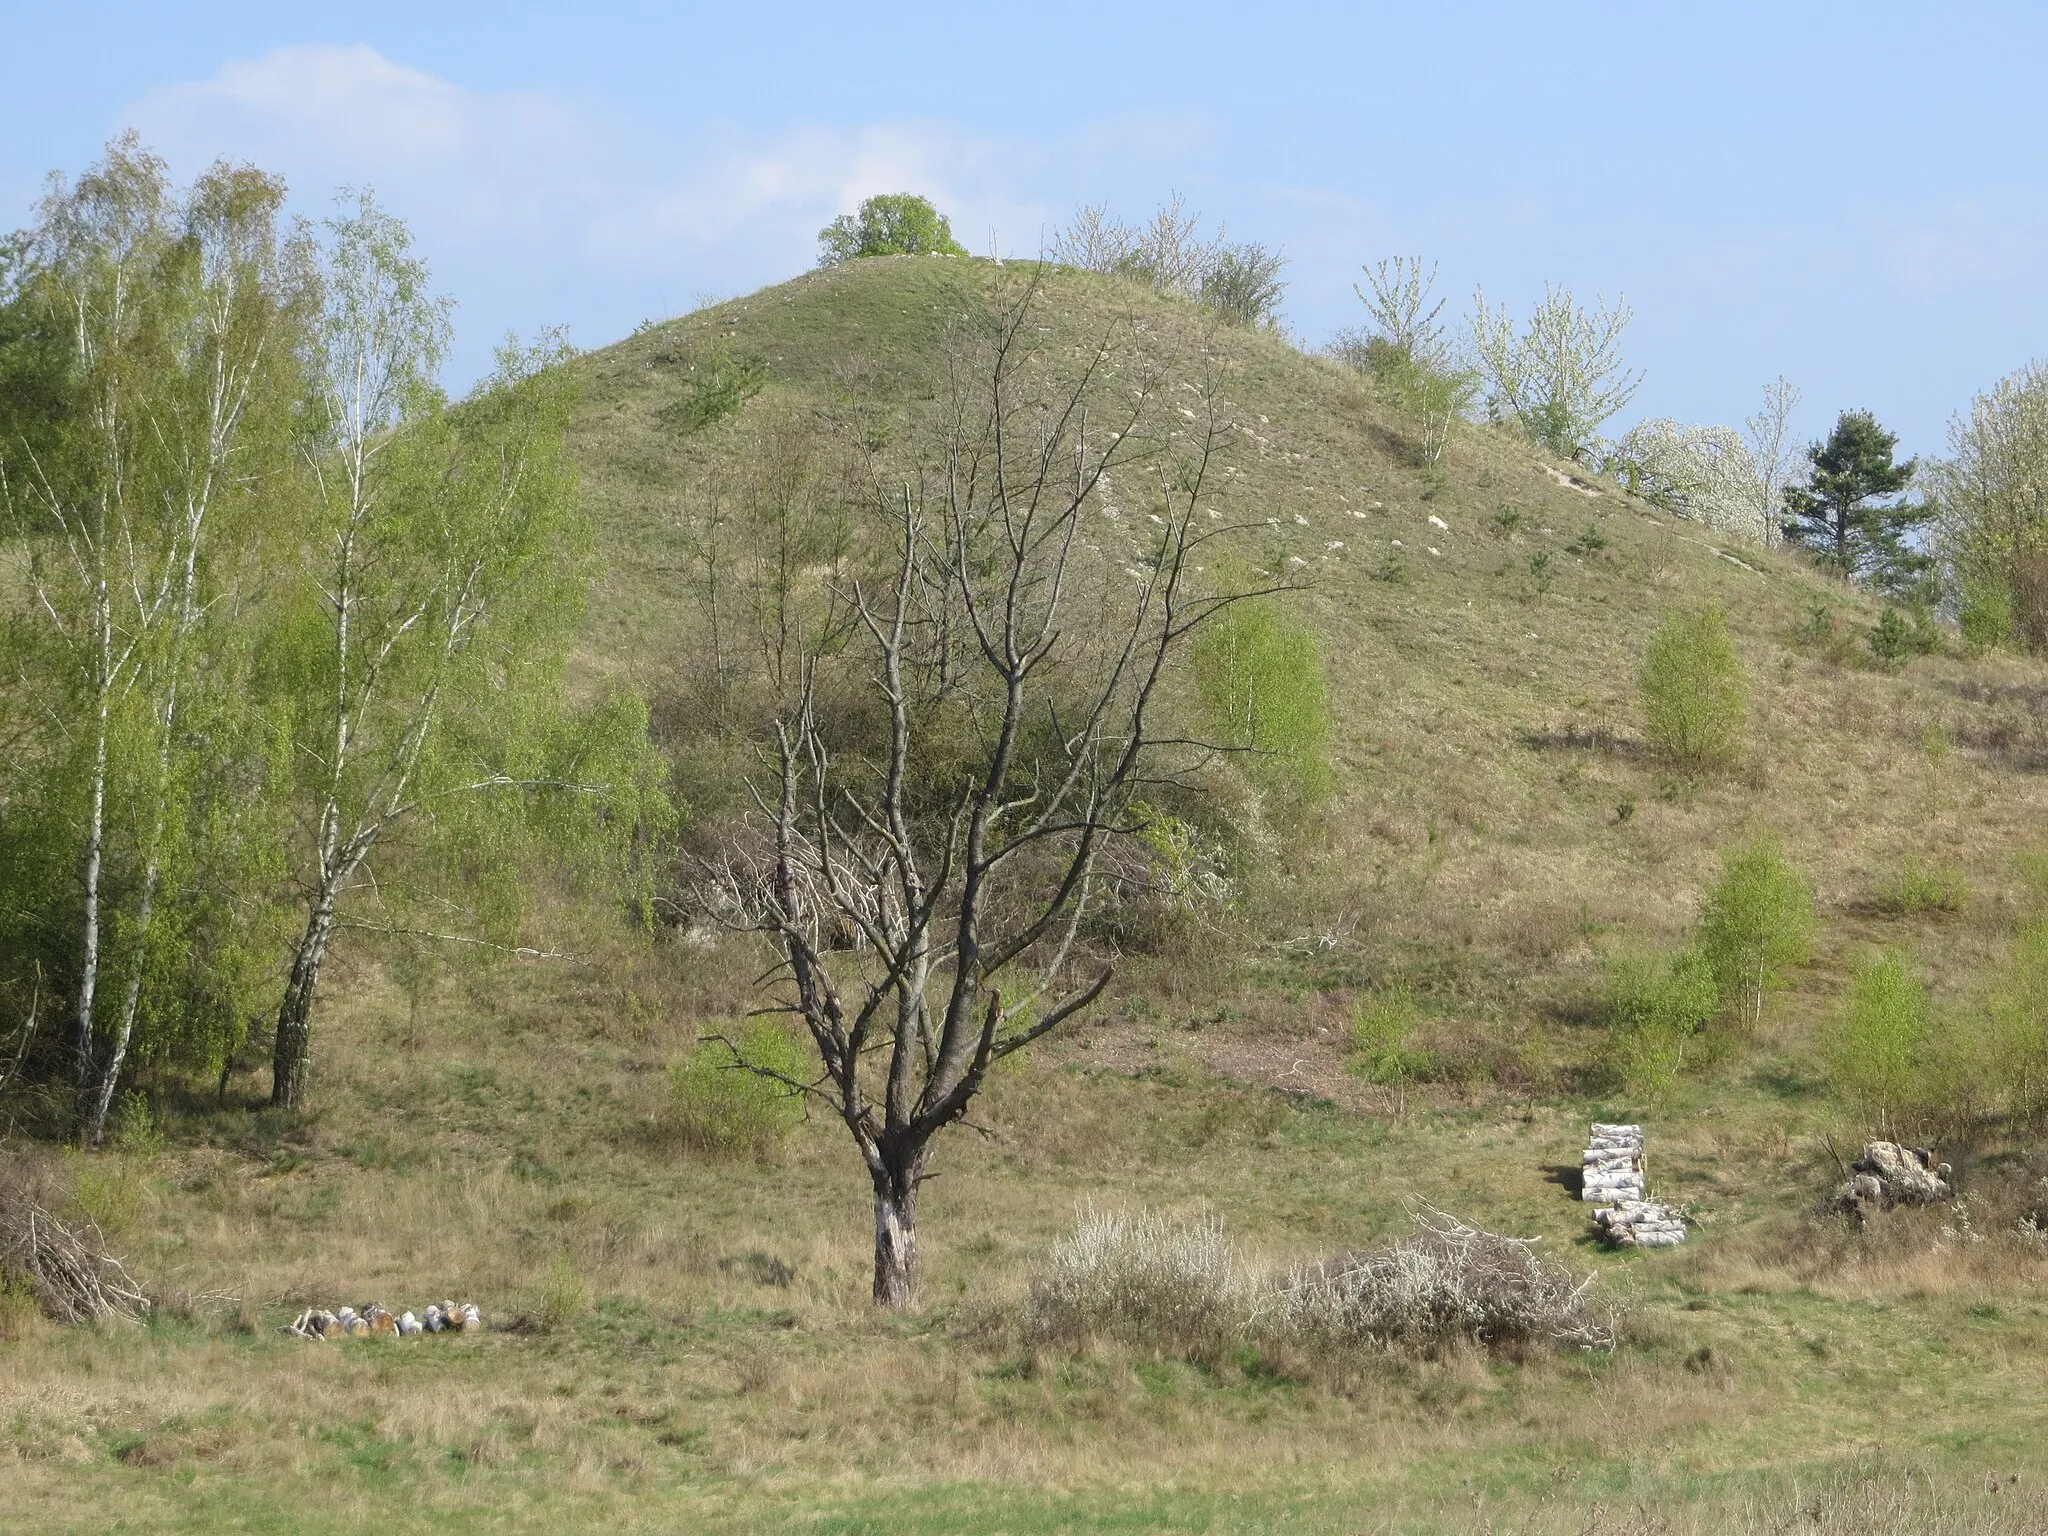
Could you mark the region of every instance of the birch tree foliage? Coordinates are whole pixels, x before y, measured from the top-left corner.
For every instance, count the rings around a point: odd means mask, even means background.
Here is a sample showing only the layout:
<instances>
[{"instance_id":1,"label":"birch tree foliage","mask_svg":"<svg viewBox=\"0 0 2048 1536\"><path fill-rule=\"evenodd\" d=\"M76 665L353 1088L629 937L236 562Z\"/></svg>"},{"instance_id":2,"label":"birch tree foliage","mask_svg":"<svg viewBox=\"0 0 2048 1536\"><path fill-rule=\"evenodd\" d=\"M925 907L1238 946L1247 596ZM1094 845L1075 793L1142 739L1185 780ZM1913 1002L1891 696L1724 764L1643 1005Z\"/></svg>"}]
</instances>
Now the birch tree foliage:
<instances>
[{"instance_id":1,"label":"birch tree foliage","mask_svg":"<svg viewBox=\"0 0 2048 1536\"><path fill-rule=\"evenodd\" d=\"M155 1057L176 1053L200 1011L146 993L164 914L176 908L186 951L206 947L205 923L242 924L244 916L192 900L195 862L257 847L261 800L210 793L246 766L233 617L252 545L295 431L300 331L310 303L304 244L281 225L282 183L246 167L217 164L179 195L161 163L128 136L73 186L54 181L36 226L13 244L0 333L8 384L0 480L16 575L7 612L10 710L1 880L10 888L0 945L0 987L33 973L32 997L62 996L68 1059L84 1138L96 1142L134 1046Z\"/></svg>"},{"instance_id":2,"label":"birch tree foliage","mask_svg":"<svg viewBox=\"0 0 2048 1536\"><path fill-rule=\"evenodd\" d=\"M1950 423L1948 458L1929 466L1930 500L1937 510L1937 541L1950 590L1955 593L1965 629L1973 638L1995 643L2014 637L2035 648L2048 644L2048 364L2036 362L1996 383Z\"/></svg>"},{"instance_id":3,"label":"birch tree foliage","mask_svg":"<svg viewBox=\"0 0 2048 1536\"><path fill-rule=\"evenodd\" d=\"M306 1094L312 1017L321 971L338 931L365 929L517 949L523 879L543 845L586 868L629 866L633 836L660 815L659 772L647 753L644 710L628 694L606 698L579 714L565 707L562 670L591 576L591 544L563 439L574 394L559 337L501 351L497 372L467 400L451 408L433 383L448 337L448 303L435 295L403 225L364 198L331 226L319 393L322 436L305 454L310 503L298 578L267 651L265 687L287 713L294 789L293 876L301 910L276 1028L272 1102L294 1107Z\"/></svg>"}]
</instances>

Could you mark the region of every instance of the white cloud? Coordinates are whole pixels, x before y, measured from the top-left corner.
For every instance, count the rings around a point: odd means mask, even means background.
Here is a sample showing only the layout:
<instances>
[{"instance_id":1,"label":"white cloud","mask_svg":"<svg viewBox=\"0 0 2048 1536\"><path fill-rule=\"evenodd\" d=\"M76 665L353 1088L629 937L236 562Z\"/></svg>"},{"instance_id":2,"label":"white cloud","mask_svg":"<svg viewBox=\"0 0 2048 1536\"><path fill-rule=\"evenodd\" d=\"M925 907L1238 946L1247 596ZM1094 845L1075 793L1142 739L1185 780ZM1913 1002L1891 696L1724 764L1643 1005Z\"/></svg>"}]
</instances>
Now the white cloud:
<instances>
[{"instance_id":1,"label":"white cloud","mask_svg":"<svg viewBox=\"0 0 2048 1536\"><path fill-rule=\"evenodd\" d=\"M221 154L284 172L304 210L318 212L333 187L364 184L413 225L442 282L465 303L457 373L480 371L492 337L566 319L582 344L602 344L650 314L673 313L698 292L744 290L805 268L821 225L875 192L920 190L950 213L961 241L973 250L1036 251L1043 226L1066 209L1032 194L1057 156L1047 147L972 137L943 122L884 122L844 129L805 125L767 136L716 126L684 130L627 116L601 103L560 96L471 90L360 46L302 46L224 64L211 78L151 91L123 115L185 175ZM1069 146L1069 158L1091 159L1087 146Z\"/></svg>"}]
</instances>

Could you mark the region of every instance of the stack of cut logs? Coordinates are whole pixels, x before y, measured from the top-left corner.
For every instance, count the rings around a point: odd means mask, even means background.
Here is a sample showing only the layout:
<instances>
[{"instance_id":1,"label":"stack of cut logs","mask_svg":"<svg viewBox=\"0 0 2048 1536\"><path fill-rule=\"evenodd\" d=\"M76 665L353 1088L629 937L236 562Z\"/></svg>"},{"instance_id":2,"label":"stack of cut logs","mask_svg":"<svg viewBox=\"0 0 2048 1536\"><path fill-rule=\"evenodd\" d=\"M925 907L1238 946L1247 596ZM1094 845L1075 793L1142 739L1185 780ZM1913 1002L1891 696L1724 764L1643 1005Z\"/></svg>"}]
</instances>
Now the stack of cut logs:
<instances>
[{"instance_id":1,"label":"stack of cut logs","mask_svg":"<svg viewBox=\"0 0 2048 1536\"><path fill-rule=\"evenodd\" d=\"M1684 1218L1667 1206L1647 1199L1643 1132L1639 1125L1593 1123L1582 1165L1582 1200L1602 1205L1593 1218L1601 1236L1617 1246L1668 1247L1686 1241Z\"/></svg>"},{"instance_id":2,"label":"stack of cut logs","mask_svg":"<svg viewBox=\"0 0 2048 1536\"><path fill-rule=\"evenodd\" d=\"M447 1332L481 1332L483 1324L479 1308L473 1303L446 1302L426 1306L423 1319L409 1310L397 1315L375 1303L367 1303L360 1311L346 1305L335 1310L309 1309L279 1331L307 1340L323 1340L348 1337L382 1336L396 1338Z\"/></svg>"}]
</instances>

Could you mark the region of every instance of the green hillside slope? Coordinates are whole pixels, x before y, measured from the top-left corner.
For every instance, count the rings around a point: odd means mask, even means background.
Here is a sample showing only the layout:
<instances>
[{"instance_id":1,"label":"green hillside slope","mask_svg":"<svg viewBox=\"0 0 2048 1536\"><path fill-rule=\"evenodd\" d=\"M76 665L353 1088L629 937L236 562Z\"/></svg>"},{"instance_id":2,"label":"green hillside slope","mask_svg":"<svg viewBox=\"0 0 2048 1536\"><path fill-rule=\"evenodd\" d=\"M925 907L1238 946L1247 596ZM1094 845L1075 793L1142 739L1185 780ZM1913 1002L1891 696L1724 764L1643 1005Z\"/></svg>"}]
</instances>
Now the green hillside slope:
<instances>
[{"instance_id":1,"label":"green hillside slope","mask_svg":"<svg viewBox=\"0 0 2048 1536\"><path fill-rule=\"evenodd\" d=\"M1431 994L1452 1031L1502 1073L1541 1072L1560 1054L1537 1041L1518 1065L1518 1044L1573 1008L1601 935L1668 941L1687 924L1720 845L1763 828L1779 832L1833 916L1815 979L1819 996L1853 945L1892 933L1865 920L1873 897L1908 855L1955 865L1991 896L2011 888L2010 854L2038 835L2042 802L2031 764L2030 667L1936 657L1894 675L1831 656L1875 621L1875 609L1794 557L1731 546L1493 428L1460 431L1438 466L1418 467L1410 427L1360 376L1261 334L1226 329L1213 340L1236 424L1218 498L1232 517L1270 523L1259 557L1308 584L1297 600L1320 645L1329 687L1338 791L1311 874L1259 935L1274 982L1332 988L1406 977ZM825 271L656 327L590 357L577 445L588 497L601 516L610 575L586 645L591 667L624 668L658 694L702 636L682 539L730 456L747 450L746 413L823 407L851 392L870 408L905 411L934 391L946 325L997 277L985 264L896 258ZM1637 677L1650 636L1673 607L1724 607L1754 686L1741 771L1699 786L1675 784L1642 745ZM1063 272L1048 289L1049 348L1068 347L1123 323L1189 326L1188 308L1113 279ZM748 355L765 364L765 391L735 419L693 434L677 428L699 370ZM1946 927L1924 934L1938 966L1977 959L1969 934ZM1313 1086L1342 1091L1325 1052ZM1817 608L1838 628L1825 643L1812 634ZM1958 755L1930 757L1922 741L1960 743Z\"/></svg>"}]
</instances>

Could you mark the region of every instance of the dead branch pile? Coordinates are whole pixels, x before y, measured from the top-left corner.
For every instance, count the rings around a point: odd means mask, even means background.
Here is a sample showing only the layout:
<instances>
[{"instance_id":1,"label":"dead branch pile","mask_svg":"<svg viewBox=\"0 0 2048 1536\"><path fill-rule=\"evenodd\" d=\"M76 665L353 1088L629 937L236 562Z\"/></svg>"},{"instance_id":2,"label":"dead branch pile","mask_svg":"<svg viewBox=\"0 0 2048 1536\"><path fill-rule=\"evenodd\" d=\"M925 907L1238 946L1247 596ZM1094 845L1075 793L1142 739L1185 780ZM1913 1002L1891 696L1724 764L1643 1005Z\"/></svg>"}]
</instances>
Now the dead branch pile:
<instances>
[{"instance_id":1,"label":"dead branch pile","mask_svg":"<svg viewBox=\"0 0 2048 1536\"><path fill-rule=\"evenodd\" d=\"M1281 1288L1267 1326L1284 1337L1336 1347L1366 1344L1432 1346L1463 1339L1490 1346L1543 1341L1592 1348L1612 1348L1615 1338L1613 1317L1592 1302L1593 1275L1579 1280L1563 1265L1536 1253L1537 1239L1513 1238L1475 1228L1441 1211L1423 1205L1412 1212L1422 1232L1379 1249L1295 1269Z\"/></svg>"},{"instance_id":2,"label":"dead branch pile","mask_svg":"<svg viewBox=\"0 0 2048 1536\"><path fill-rule=\"evenodd\" d=\"M45 1316L59 1323L75 1323L112 1318L138 1319L150 1310L151 1302L108 1248L97 1226L89 1222L74 1227L59 1219L43 1203L32 1180L16 1175L0 1178L0 1277L28 1284Z\"/></svg>"}]
</instances>

